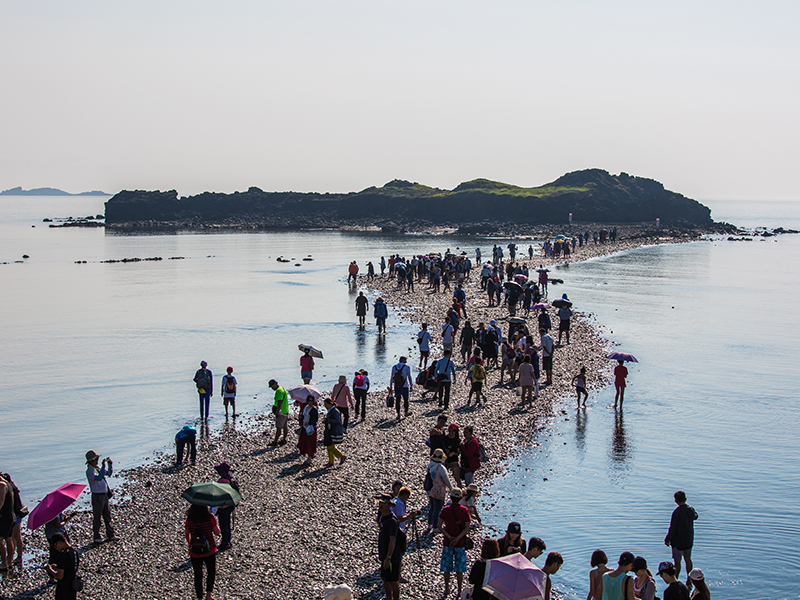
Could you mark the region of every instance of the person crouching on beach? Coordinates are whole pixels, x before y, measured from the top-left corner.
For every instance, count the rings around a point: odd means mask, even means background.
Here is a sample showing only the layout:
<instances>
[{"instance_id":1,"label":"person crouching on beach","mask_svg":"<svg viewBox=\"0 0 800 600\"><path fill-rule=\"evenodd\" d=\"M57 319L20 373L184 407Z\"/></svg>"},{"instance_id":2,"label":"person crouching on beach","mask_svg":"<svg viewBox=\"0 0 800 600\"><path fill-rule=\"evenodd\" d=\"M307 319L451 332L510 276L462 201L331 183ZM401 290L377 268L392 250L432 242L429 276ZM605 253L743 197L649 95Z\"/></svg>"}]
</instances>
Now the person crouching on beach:
<instances>
[{"instance_id":1,"label":"person crouching on beach","mask_svg":"<svg viewBox=\"0 0 800 600\"><path fill-rule=\"evenodd\" d=\"M195 464L197 452L196 440L197 432L195 428L187 425L177 432L175 436L176 452L176 466L183 464L185 454L187 463L191 458L191 464Z\"/></svg>"},{"instance_id":2,"label":"person crouching on beach","mask_svg":"<svg viewBox=\"0 0 800 600\"><path fill-rule=\"evenodd\" d=\"M215 517L207 506L191 505L186 513L185 528L185 534L188 546L190 559L193 570L196 596L199 600L213 600L212 595L216 577L216 557L217 549L214 535L220 535L221 533ZM204 563L206 567L206 573L205 596L203 582L203 567Z\"/></svg>"},{"instance_id":3,"label":"person crouching on beach","mask_svg":"<svg viewBox=\"0 0 800 600\"><path fill-rule=\"evenodd\" d=\"M323 442L327 449L328 455L328 462L323 466L328 467L333 467L335 458L339 458L339 465L343 464L347 458L335 445L343 441L343 429L340 412L334 404L333 400L329 397L324 399L324 405L327 412L325 419L324 439Z\"/></svg>"},{"instance_id":4,"label":"person crouching on beach","mask_svg":"<svg viewBox=\"0 0 800 600\"><path fill-rule=\"evenodd\" d=\"M311 464L316 452L317 442L317 433L318 415L317 400L313 395L309 394L301 413L301 424L298 445L299 455L307 457L304 464Z\"/></svg>"}]
</instances>

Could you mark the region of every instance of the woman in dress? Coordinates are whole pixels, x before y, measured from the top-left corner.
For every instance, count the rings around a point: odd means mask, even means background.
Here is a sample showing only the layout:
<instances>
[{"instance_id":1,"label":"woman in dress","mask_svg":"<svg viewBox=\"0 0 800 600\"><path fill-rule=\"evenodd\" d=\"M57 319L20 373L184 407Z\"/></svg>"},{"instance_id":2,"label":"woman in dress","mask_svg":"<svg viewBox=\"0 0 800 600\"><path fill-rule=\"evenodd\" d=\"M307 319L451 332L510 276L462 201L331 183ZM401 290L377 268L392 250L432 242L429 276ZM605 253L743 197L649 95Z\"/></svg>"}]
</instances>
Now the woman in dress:
<instances>
[{"instance_id":1,"label":"woman in dress","mask_svg":"<svg viewBox=\"0 0 800 600\"><path fill-rule=\"evenodd\" d=\"M207 506L191 505L186 513L185 532L187 543L189 547L189 554L193 570L196 596L200 600L213 600L212 594L216 576L216 555L217 549L214 536L221 534L216 519ZM206 567L206 577L205 594L203 587L203 567L204 563Z\"/></svg>"},{"instance_id":2,"label":"woman in dress","mask_svg":"<svg viewBox=\"0 0 800 600\"><path fill-rule=\"evenodd\" d=\"M298 446L300 456L306 456L305 464L311 464L312 460L315 455L317 446L317 431L318 415L317 400L313 395L309 394L305 404L301 412L301 419Z\"/></svg>"}]
</instances>

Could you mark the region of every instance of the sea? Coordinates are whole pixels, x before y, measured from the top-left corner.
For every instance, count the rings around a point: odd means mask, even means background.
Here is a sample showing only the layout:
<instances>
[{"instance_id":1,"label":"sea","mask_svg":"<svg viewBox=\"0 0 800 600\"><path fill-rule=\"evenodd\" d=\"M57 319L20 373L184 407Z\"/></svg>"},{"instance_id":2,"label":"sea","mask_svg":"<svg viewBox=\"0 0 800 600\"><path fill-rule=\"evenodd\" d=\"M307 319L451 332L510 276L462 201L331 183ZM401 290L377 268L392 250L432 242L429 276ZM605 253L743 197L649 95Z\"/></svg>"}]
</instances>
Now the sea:
<instances>
[{"instance_id":1,"label":"sea","mask_svg":"<svg viewBox=\"0 0 800 600\"><path fill-rule=\"evenodd\" d=\"M524 537L539 536L565 559L553 580L556 592L568 600L586 597L592 550L604 549L612 564L623 550L644 556L653 571L671 552L663 543L677 490L683 490L700 516L695 526L694 566L702 568L714 598L783 599L800 597L800 463L797 389L800 319L800 234L732 241L720 236L697 242L640 248L555 269L576 310L588 315L619 350L634 354L623 410L613 410L613 387L592 391L586 410L576 410L574 398L566 399L484 492L482 511L485 524L504 532L509 521L520 521ZM415 327L390 310L388 334L379 338L372 324L360 331L353 311L354 291L346 285L347 265L355 259L365 272L368 259L377 266L381 256L446 250L490 253L492 244L508 244L504 239L327 231L232 233L118 234L99 228L51 228L42 219L89 216L103 212L103 197L0 197L0 305L3 311L0 378L6 389L0 408L0 470L11 473L29 507L60 484L84 481L84 453L90 449L114 459L117 470L141 464L169 448L176 431L200 416L192 377L203 359L218 378L232 365L239 384L237 409L246 415L262 415L271 403L268 379L290 386L300 383L298 344L311 344L323 351L313 382L329 390L338 377L365 367L375 387L388 384L390 365L414 348ZM762 226L800 229L800 201L746 201L708 200L714 219L752 228ZM217 388L208 429L238 426L225 419ZM522 247L545 240L514 240ZM104 263L126 258L162 259Z\"/></svg>"}]
</instances>

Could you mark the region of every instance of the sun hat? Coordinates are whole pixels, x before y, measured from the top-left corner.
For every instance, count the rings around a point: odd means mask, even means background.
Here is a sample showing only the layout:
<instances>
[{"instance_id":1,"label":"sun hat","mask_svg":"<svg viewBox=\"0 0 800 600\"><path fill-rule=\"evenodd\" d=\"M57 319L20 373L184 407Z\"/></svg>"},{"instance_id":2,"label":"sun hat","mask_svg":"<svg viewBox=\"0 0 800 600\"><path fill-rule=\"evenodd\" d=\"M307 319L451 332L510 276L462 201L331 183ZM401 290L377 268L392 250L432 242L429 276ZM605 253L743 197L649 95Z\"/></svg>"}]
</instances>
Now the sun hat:
<instances>
[{"instance_id":1,"label":"sun hat","mask_svg":"<svg viewBox=\"0 0 800 600\"><path fill-rule=\"evenodd\" d=\"M480 491L477 485L473 483L472 483L467 486L466 490L474 492L474 493L479 495Z\"/></svg>"},{"instance_id":2,"label":"sun hat","mask_svg":"<svg viewBox=\"0 0 800 600\"><path fill-rule=\"evenodd\" d=\"M88 463L98 458L100 458L100 454L95 453L92 449L85 454L86 462Z\"/></svg>"},{"instance_id":3,"label":"sun hat","mask_svg":"<svg viewBox=\"0 0 800 600\"><path fill-rule=\"evenodd\" d=\"M673 563L669 561L662 561L659 564L657 575L661 575L662 572L669 571L674 571L675 568Z\"/></svg>"},{"instance_id":4,"label":"sun hat","mask_svg":"<svg viewBox=\"0 0 800 600\"><path fill-rule=\"evenodd\" d=\"M461 499L463 495L463 493L461 489L455 487L451 489L450 493L450 497L453 499Z\"/></svg>"},{"instance_id":5,"label":"sun hat","mask_svg":"<svg viewBox=\"0 0 800 600\"><path fill-rule=\"evenodd\" d=\"M338 380L340 384L341 383L346 383L347 381L347 379L345 375L340 375Z\"/></svg>"},{"instance_id":6,"label":"sun hat","mask_svg":"<svg viewBox=\"0 0 800 600\"><path fill-rule=\"evenodd\" d=\"M203 367L207 366L208 363L204 360L203 359L200 363L201 367Z\"/></svg>"},{"instance_id":7,"label":"sun hat","mask_svg":"<svg viewBox=\"0 0 800 600\"><path fill-rule=\"evenodd\" d=\"M373 498L381 502L385 502L393 506L397 503L394 498L390 493L384 493L373 496Z\"/></svg>"},{"instance_id":8,"label":"sun hat","mask_svg":"<svg viewBox=\"0 0 800 600\"><path fill-rule=\"evenodd\" d=\"M694 568L688 575L690 579L697 580L702 580L704 579L704 575L701 569L697 568Z\"/></svg>"},{"instance_id":9,"label":"sun hat","mask_svg":"<svg viewBox=\"0 0 800 600\"><path fill-rule=\"evenodd\" d=\"M225 478L230 479L231 468L228 462L223 462L213 467L221 477Z\"/></svg>"},{"instance_id":10,"label":"sun hat","mask_svg":"<svg viewBox=\"0 0 800 600\"><path fill-rule=\"evenodd\" d=\"M431 457L431 461L440 463L445 461L445 456L444 452L441 448L437 448L434 452Z\"/></svg>"}]
</instances>

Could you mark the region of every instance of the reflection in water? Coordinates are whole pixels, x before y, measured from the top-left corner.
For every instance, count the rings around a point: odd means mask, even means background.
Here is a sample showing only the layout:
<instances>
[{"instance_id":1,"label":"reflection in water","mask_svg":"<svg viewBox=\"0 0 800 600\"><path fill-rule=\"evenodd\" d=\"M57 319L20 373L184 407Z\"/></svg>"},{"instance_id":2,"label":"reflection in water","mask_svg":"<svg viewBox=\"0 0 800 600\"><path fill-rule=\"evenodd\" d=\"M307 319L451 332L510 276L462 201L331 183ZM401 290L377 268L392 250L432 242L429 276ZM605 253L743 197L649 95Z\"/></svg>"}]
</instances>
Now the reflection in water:
<instances>
[{"instance_id":1,"label":"reflection in water","mask_svg":"<svg viewBox=\"0 0 800 600\"><path fill-rule=\"evenodd\" d=\"M365 355L366 347L367 334L366 333L365 326L362 325L357 328L355 335L355 343L356 353L359 359L363 359Z\"/></svg>"},{"instance_id":2,"label":"reflection in water","mask_svg":"<svg viewBox=\"0 0 800 600\"><path fill-rule=\"evenodd\" d=\"M612 481L619 479L626 475L630 467L628 461L632 454L632 446L626 436L624 421L623 410L615 411L615 419L610 454L610 473Z\"/></svg>"},{"instance_id":3,"label":"reflection in water","mask_svg":"<svg viewBox=\"0 0 800 600\"><path fill-rule=\"evenodd\" d=\"M575 432L576 448L579 455L579 464L585 456L586 448L586 433L587 417L585 408L577 411Z\"/></svg>"},{"instance_id":4,"label":"reflection in water","mask_svg":"<svg viewBox=\"0 0 800 600\"><path fill-rule=\"evenodd\" d=\"M376 338L375 347L375 351L376 361L380 364L386 361L386 340L385 335L379 334Z\"/></svg>"}]
</instances>

